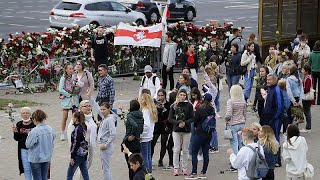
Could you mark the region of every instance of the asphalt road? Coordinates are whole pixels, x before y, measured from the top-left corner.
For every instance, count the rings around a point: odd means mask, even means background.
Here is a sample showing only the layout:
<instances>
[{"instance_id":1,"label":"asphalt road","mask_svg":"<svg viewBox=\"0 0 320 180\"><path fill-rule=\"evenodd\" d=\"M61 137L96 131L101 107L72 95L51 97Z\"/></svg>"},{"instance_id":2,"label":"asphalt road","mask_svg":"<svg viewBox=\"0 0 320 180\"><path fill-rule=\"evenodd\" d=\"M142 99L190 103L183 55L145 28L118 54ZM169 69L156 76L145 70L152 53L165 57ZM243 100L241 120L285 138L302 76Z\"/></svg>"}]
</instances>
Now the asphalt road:
<instances>
[{"instance_id":1,"label":"asphalt road","mask_svg":"<svg viewBox=\"0 0 320 180\"><path fill-rule=\"evenodd\" d=\"M45 32L49 25L49 21L48 19L50 11L60 0L0 0L0 38L7 38L9 33L13 33L25 31L26 32ZM245 37L252 32L256 33L258 24L257 22L258 18L258 4L257 0L194 0L197 8L197 16L194 20L194 23L199 26L207 24L210 20L218 20L221 22L227 21L228 22L234 22L235 27L242 26L247 27L243 34L244 38Z\"/></svg>"}]
</instances>

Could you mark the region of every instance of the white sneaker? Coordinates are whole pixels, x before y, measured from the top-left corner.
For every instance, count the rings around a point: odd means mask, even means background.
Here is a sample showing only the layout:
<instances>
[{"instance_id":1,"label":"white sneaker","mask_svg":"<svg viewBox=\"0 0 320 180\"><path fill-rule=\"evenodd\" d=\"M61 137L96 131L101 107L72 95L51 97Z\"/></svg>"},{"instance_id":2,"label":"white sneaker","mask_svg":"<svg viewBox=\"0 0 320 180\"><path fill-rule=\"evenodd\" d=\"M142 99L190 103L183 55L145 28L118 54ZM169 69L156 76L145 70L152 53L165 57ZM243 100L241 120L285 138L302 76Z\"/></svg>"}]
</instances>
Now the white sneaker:
<instances>
[{"instance_id":1,"label":"white sneaker","mask_svg":"<svg viewBox=\"0 0 320 180\"><path fill-rule=\"evenodd\" d=\"M306 128L299 130L301 134L302 133L310 133L312 131L309 129L304 129Z\"/></svg>"},{"instance_id":2,"label":"white sneaker","mask_svg":"<svg viewBox=\"0 0 320 180\"><path fill-rule=\"evenodd\" d=\"M203 155L198 155L197 157L198 161L203 161Z\"/></svg>"},{"instance_id":3,"label":"white sneaker","mask_svg":"<svg viewBox=\"0 0 320 180\"><path fill-rule=\"evenodd\" d=\"M63 132L60 136L60 141L65 141L66 139L65 138L65 134Z\"/></svg>"}]
</instances>

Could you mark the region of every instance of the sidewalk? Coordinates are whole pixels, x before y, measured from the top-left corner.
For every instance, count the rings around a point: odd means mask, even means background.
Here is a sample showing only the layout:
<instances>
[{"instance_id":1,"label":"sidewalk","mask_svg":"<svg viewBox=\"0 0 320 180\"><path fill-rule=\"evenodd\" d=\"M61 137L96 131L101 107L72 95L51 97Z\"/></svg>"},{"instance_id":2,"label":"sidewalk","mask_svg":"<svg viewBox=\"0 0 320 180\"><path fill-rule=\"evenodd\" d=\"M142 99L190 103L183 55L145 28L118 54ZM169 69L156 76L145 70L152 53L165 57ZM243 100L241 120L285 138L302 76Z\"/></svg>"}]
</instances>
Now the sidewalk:
<instances>
[{"instance_id":1,"label":"sidewalk","mask_svg":"<svg viewBox=\"0 0 320 180\"><path fill-rule=\"evenodd\" d=\"M59 93L55 92L15 95L13 94L5 95L6 90L0 90L0 95L3 98L9 98L23 100L30 100L45 104L37 107L32 107L32 110L39 108L45 111L48 115L47 123L55 130L57 137L55 141L55 145L54 154L52 159L51 172L51 179L56 180L65 180L68 166L70 158L68 141L60 142L60 124L62 113L60 108ZM17 180L24 179L24 176L19 176L17 155L17 147L16 143L13 139L11 128L12 124L5 115L4 111L0 111L0 135L2 138L0 141L0 180ZM210 160L207 175L209 180L233 180L237 179L237 173L225 172L222 174L218 174L229 167L229 161L225 150L229 148L229 142L223 139L224 119L218 119L217 126L219 137L219 153L215 154L210 154ZM320 165L319 160L320 144L318 140L319 135L320 123L317 121L320 117L319 112L319 106L312 106L313 125L312 134L301 134L305 136L309 146L308 157L309 162L315 167L315 177L320 177ZM132 77L115 78L116 96L115 109L122 105L127 110L130 100L137 96L140 82L132 80ZM120 151L120 145L125 132L125 128L123 122L118 121L117 134L115 142L115 151L112 158L112 164L113 180L120 180L128 179L128 171L124 156ZM157 167L159 154L160 142L156 146L155 154L153 158L154 169L153 174L156 179L164 179L169 180L184 179L184 176L174 177L171 171L164 171ZM100 163L98 148L95 148L94 160L89 172L91 180L102 180L101 161ZM225 86L221 93L221 110L220 115L224 116L226 103L228 98L227 87ZM276 179L285 180L285 167L275 169ZM257 120L256 116L249 107L246 126ZM199 161L198 171L201 172L202 161ZM199 87L202 81L202 75L199 75ZM167 155L164 159L165 166L168 162ZM191 170L191 161L189 161L188 169ZM252 97L255 95L252 92Z\"/></svg>"}]
</instances>

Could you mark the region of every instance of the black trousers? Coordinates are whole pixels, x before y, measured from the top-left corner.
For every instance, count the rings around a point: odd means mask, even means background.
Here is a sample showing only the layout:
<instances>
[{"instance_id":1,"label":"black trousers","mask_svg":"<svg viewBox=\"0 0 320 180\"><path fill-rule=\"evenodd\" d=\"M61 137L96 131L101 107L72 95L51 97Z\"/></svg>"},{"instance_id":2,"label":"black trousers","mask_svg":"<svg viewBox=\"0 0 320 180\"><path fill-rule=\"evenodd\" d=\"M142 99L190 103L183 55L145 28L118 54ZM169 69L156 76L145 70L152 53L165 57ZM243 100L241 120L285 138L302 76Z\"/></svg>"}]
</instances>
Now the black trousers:
<instances>
[{"instance_id":1,"label":"black trousers","mask_svg":"<svg viewBox=\"0 0 320 180\"><path fill-rule=\"evenodd\" d=\"M261 179L263 180L274 180L275 178L274 173L274 169L269 169L269 170L266 177L264 178Z\"/></svg>"},{"instance_id":2,"label":"black trousers","mask_svg":"<svg viewBox=\"0 0 320 180\"><path fill-rule=\"evenodd\" d=\"M159 137L161 136L161 143L160 156L159 161L162 161L166 153L167 149L167 142L169 135L167 132L162 132L161 134L159 133L154 134L153 137L151 148L151 157L153 157L154 151L155 146Z\"/></svg>"},{"instance_id":3,"label":"black trousers","mask_svg":"<svg viewBox=\"0 0 320 180\"><path fill-rule=\"evenodd\" d=\"M314 81L313 87L316 91L316 86L318 90L318 91L316 95L317 101L316 101L318 106L319 104L320 106L320 90L319 92L320 88L320 72L312 72L312 76ZM317 86L318 84L318 88Z\"/></svg>"},{"instance_id":4,"label":"black trousers","mask_svg":"<svg viewBox=\"0 0 320 180\"><path fill-rule=\"evenodd\" d=\"M135 153L140 153L140 143L138 139L134 139L133 141L124 141L123 143L126 145L130 152L134 154ZM129 156L125 154L125 160L126 160L129 172L129 180L133 180L133 178L135 174L135 172L130 168L129 157ZM121 147L121 152L123 149L121 145Z\"/></svg>"},{"instance_id":5,"label":"black trousers","mask_svg":"<svg viewBox=\"0 0 320 180\"><path fill-rule=\"evenodd\" d=\"M163 82L162 87L164 89L166 89L167 85L167 78L169 75L170 86L170 90L174 89L174 84L173 71L173 67L171 67L169 72L167 72L166 68L168 67L165 65L163 65L162 70L162 76L163 80L162 84Z\"/></svg>"}]
</instances>

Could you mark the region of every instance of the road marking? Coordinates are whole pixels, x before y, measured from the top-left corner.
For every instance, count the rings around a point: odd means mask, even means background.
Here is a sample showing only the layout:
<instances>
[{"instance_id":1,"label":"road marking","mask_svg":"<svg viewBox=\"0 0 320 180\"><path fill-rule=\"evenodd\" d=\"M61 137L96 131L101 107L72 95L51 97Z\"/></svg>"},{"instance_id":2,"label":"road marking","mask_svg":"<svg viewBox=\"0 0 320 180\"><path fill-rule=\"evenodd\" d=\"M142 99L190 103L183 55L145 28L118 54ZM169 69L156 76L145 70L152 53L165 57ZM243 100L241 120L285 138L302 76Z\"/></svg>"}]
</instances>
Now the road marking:
<instances>
[{"instance_id":1,"label":"road marking","mask_svg":"<svg viewBox=\"0 0 320 180\"><path fill-rule=\"evenodd\" d=\"M34 6L24 6L22 7L26 7L29 8Z\"/></svg>"},{"instance_id":2,"label":"road marking","mask_svg":"<svg viewBox=\"0 0 320 180\"><path fill-rule=\"evenodd\" d=\"M235 19L241 20L239 19L245 19L247 17L239 17Z\"/></svg>"},{"instance_id":3,"label":"road marking","mask_svg":"<svg viewBox=\"0 0 320 180\"><path fill-rule=\"evenodd\" d=\"M7 11L14 11L14 9L4 9Z\"/></svg>"},{"instance_id":4,"label":"road marking","mask_svg":"<svg viewBox=\"0 0 320 180\"><path fill-rule=\"evenodd\" d=\"M32 1L23 1L25 2L21 2L24 3L32 3Z\"/></svg>"},{"instance_id":5,"label":"road marking","mask_svg":"<svg viewBox=\"0 0 320 180\"><path fill-rule=\"evenodd\" d=\"M5 15L7 16L3 16L6 17L11 18L15 16L11 16Z\"/></svg>"},{"instance_id":6,"label":"road marking","mask_svg":"<svg viewBox=\"0 0 320 180\"><path fill-rule=\"evenodd\" d=\"M223 8L230 9L257 9L258 8L258 4L254 4L250 5L238 5L226 6Z\"/></svg>"},{"instance_id":7,"label":"road marking","mask_svg":"<svg viewBox=\"0 0 320 180\"><path fill-rule=\"evenodd\" d=\"M49 21L49 19L41 19L39 20L45 21Z\"/></svg>"},{"instance_id":8,"label":"road marking","mask_svg":"<svg viewBox=\"0 0 320 180\"><path fill-rule=\"evenodd\" d=\"M30 28L36 28L40 26L38 26L24 26Z\"/></svg>"},{"instance_id":9,"label":"road marking","mask_svg":"<svg viewBox=\"0 0 320 180\"><path fill-rule=\"evenodd\" d=\"M36 18L30 17L24 17L22 18L29 19L34 19Z\"/></svg>"},{"instance_id":10,"label":"road marking","mask_svg":"<svg viewBox=\"0 0 320 180\"><path fill-rule=\"evenodd\" d=\"M26 11L22 11L20 12L16 12L17 14L21 14L28 13Z\"/></svg>"},{"instance_id":11,"label":"road marking","mask_svg":"<svg viewBox=\"0 0 320 180\"><path fill-rule=\"evenodd\" d=\"M17 2L7 2L10 4L15 4L19 2Z\"/></svg>"},{"instance_id":12,"label":"road marking","mask_svg":"<svg viewBox=\"0 0 320 180\"><path fill-rule=\"evenodd\" d=\"M15 24L9 24L7 25L14 26L23 27L25 25Z\"/></svg>"}]
</instances>

